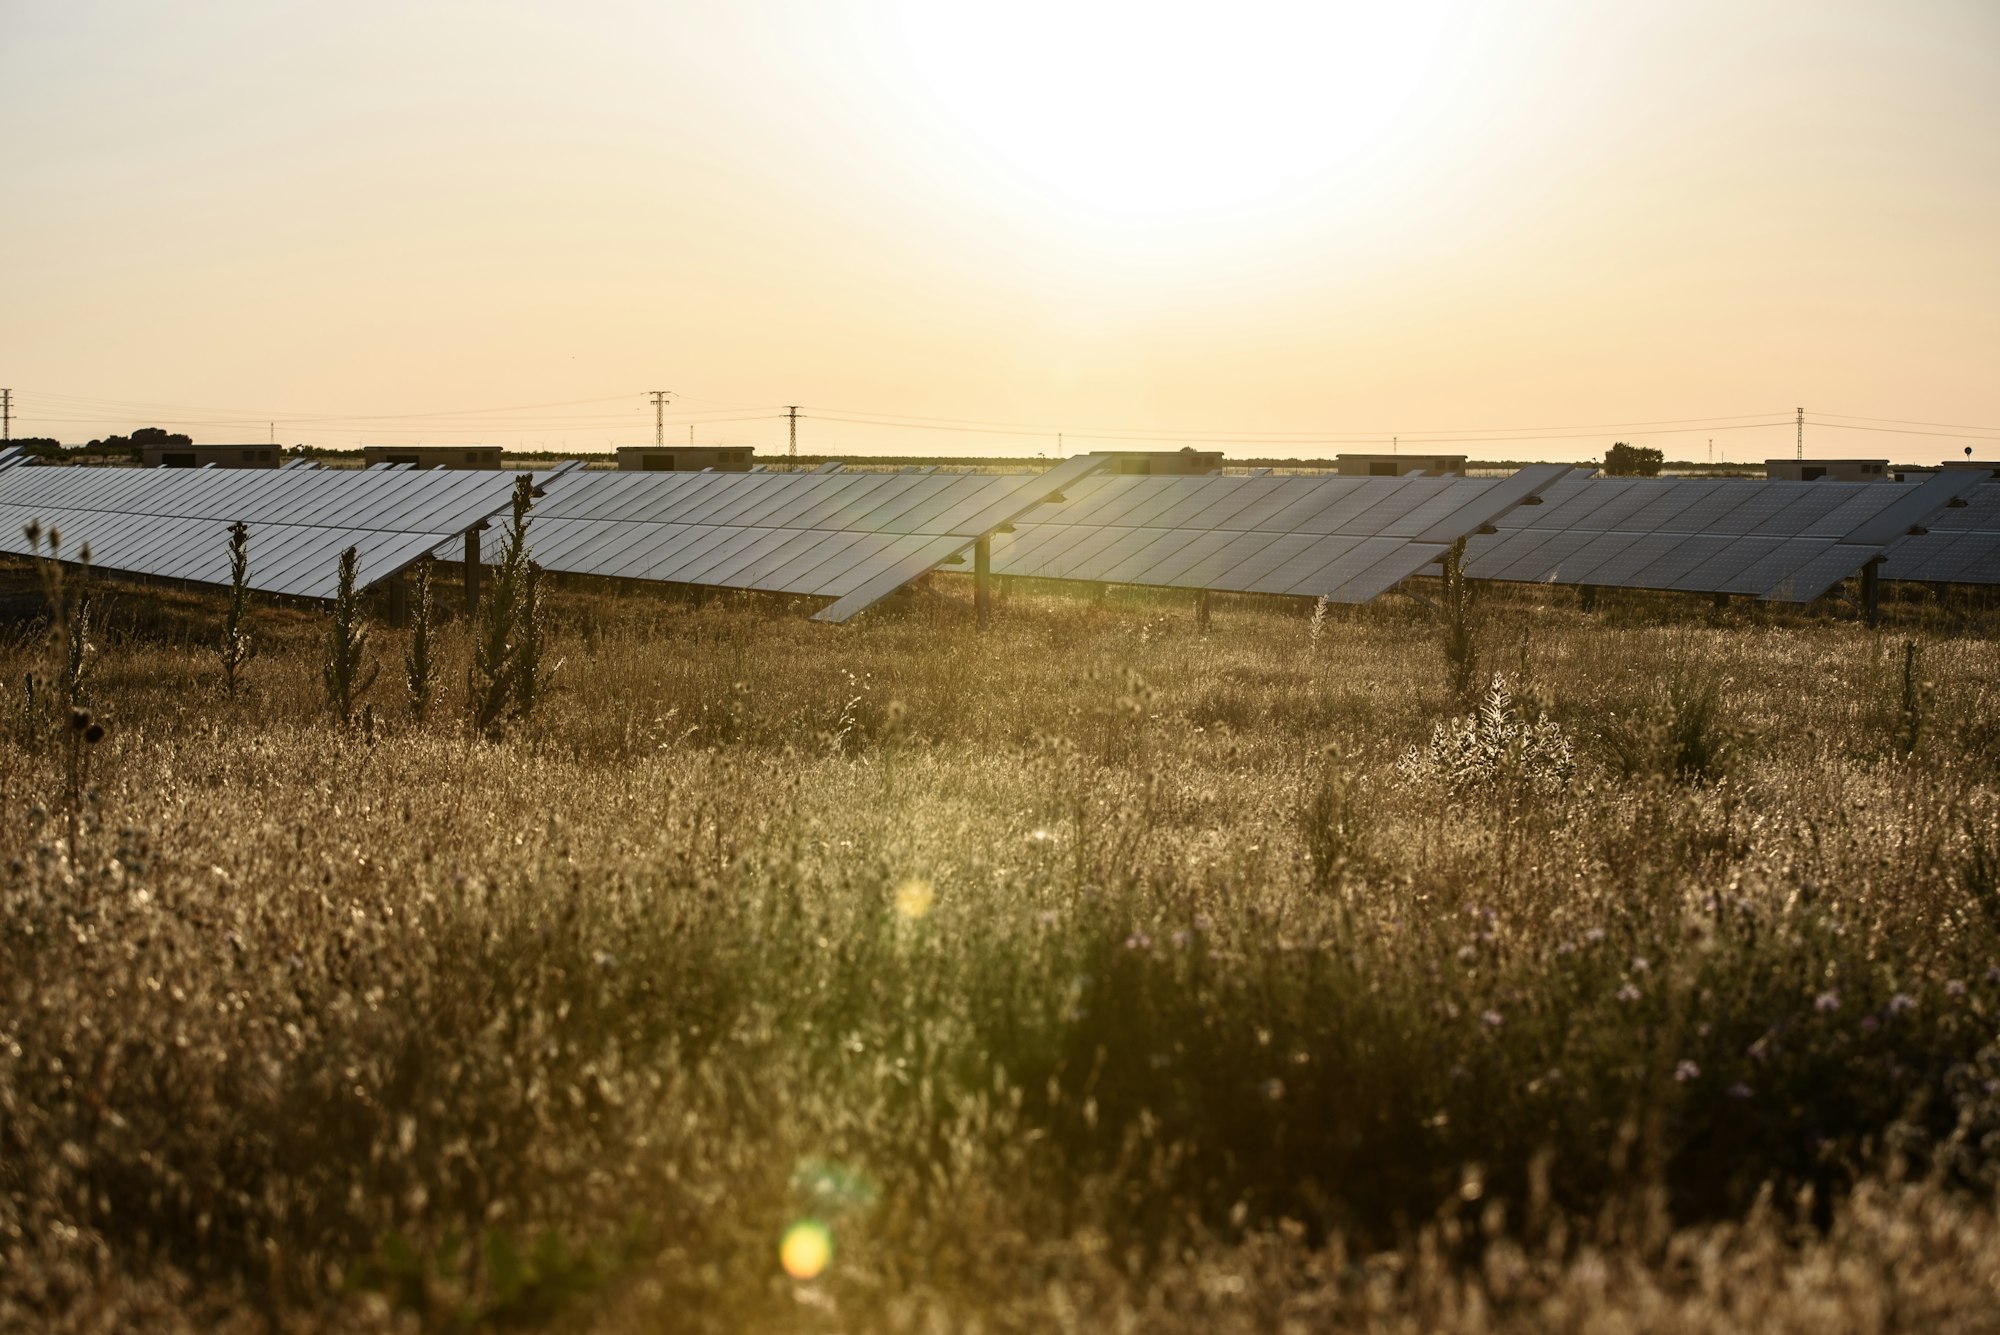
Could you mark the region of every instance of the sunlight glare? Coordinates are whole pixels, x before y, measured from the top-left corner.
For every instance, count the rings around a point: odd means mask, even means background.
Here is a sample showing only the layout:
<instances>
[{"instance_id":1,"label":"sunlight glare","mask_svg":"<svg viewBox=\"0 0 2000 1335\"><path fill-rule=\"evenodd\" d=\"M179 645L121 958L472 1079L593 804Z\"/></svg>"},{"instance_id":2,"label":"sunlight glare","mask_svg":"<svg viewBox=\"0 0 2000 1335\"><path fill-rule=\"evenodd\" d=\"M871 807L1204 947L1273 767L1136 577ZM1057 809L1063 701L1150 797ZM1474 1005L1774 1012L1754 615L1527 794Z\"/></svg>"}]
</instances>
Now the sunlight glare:
<instances>
[{"instance_id":1,"label":"sunlight glare","mask_svg":"<svg viewBox=\"0 0 2000 1335\"><path fill-rule=\"evenodd\" d=\"M950 117L1017 173L1075 207L1111 217L1156 218L1224 212L1311 187L1336 176L1378 147L1410 99L1417 95L1442 23L1435 3L1361 4L1337 0L1218 4L1208 0L1025 0L1005 6L904 1L902 22L915 64Z\"/></svg>"},{"instance_id":2,"label":"sunlight glare","mask_svg":"<svg viewBox=\"0 0 2000 1335\"><path fill-rule=\"evenodd\" d=\"M810 1280L822 1273L830 1261L832 1252L832 1240L829 1230L817 1220L806 1219L793 1224L785 1233L780 1248L781 1265L789 1276L797 1280Z\"/></svg>"},{"instance_id":3,"label":"sunlight glare","mask_svg":"<svg viewBox=\"0 0 2000 1335\"><path fill-rule=\"evenodd\" d=\"M919 878L910 878L900 884L895 893L895 902L897 910L905 919L913 921L921 919L928 915L935 903L935 891L929 883Z\"/></svg>"}]
</instances>

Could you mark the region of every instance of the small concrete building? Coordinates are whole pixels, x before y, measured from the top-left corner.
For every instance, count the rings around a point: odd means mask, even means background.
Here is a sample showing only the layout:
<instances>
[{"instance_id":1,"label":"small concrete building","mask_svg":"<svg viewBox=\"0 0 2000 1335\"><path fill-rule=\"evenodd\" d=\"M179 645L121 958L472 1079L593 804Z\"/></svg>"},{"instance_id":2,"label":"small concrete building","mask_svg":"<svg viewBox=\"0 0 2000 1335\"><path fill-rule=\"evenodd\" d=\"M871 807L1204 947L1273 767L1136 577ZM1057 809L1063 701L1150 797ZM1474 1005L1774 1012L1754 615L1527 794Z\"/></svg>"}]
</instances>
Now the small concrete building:
<instances>
[{"instance_id":1,"label":"small concrete building","mask_svg":"<svg viewBox=\"0 0 2000 1335\"><path fill-rule=\"evenodd\" d=\"M363 447L364 464L370 468L380 464L407 464L419 469L479 470L496 470L502 467L502 449L490 446L396 446L381 445Z\"/></svg>"},{"instance_id":2,"label":"small concrete building","mask_svg":"<svg viewBox=\"0 0 2000 1335\"><path fill-rule=\"evenodd\" d=\"M143 466L159 468L198 468L212 465L221 468L278 468L283 461L282 447L275 445L228 445L192 444L188 445L145 445L141 450Z\"/></svg>"},{"instance_id":3,"label":"small concrete building","mask_svg":"<svg viewBox=\"0 0 2000 1335\"><path fill-rule=\"evenodd\" d=\"M1415 473L1427 476L1459 475L1464 473L1468 457L1463 455L1387 454L1342 453L1336 456L1336 473L1343 476L1402 476Z\"/></svg>"},{"instance_id":4,"label":"small concrete building","mask_svg":"<svg viewBox=\"0 0 2000 1335\"><path fill-rule=\"evenodd\" d=\"M1767 480L1812 481L1824 478L1845 481L1888 481L1891 476L1887 459L1766 459Z\"/></svg>"},{"instance_id":5,"label":"small concrete building","mask_svg":"<svg viewBox=\"0 0 2000 1335\"><path fill-rule=\"evenodd\" d=\"M616 451L619 471L700 471L708 469L725 472L745 472L750 470L754 456L754 447L690 446L620 446Z\"/></svg>"},{"instance_id":6,"label":"small concrete building","mask_svg":"<svg viewBox=\"0 0 2000 1335\"><path fill-rule=\"evenodd\" d=\"M1965 458L1966 459L1945 460L1939 466L1939 470L1964 471L1972 471L2000 478L2000 462Z\"/></svg>"},{"instance_id":7,"label":"small concrete building","mask_svg":"<svg viewBox=\"0 0 2000 1335\"><path fill-rule=\"evenodd\" d=\"M1200 476L1220 472L1224 463L1222 451L1197 451L1188 446L1176 451L1107 451L1111 461L1104 470L1113 474L1146 475Z\"/></svg>"}]
</instances>

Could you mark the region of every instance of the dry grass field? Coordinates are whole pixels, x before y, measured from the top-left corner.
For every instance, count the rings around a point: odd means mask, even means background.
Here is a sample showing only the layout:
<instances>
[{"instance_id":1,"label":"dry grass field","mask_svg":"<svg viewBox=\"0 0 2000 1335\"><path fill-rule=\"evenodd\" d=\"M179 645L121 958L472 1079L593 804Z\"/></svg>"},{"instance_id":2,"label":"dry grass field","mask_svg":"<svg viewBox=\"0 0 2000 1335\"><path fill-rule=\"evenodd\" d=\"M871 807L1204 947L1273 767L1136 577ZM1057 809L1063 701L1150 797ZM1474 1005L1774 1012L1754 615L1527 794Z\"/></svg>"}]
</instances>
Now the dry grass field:
<instances>
[{"instance_id":1,"label":"dry grass field","mask_svg":"<svg viewBox=\"0 0 2000 1335\"><path fill-rule=\"evenodd\" d=\"M550 590L552 690L495 738L465 726L467 622L440 627L438 702L417 722L403 685L404 632L370 629L377 677L345 727L326 706L324 613L255 604L236 696L217 662L225 598L100 584L84 698L97 743L46 692L57 667L31 570L0 570L0 1330L854 1330L1994 1330L2000 1317L2000 649L1990 616L1896 606L1879 630L1848 616L1631 598L1583 615L1570 594L1490 596L1477 631L1480 689L1452 694L1434 613L1405 599L1317 616L1221 599L1205 636L1183 598L1014 589L983 636L953 587L829 628L782 602Z\"/></svg>"}]
</instances>

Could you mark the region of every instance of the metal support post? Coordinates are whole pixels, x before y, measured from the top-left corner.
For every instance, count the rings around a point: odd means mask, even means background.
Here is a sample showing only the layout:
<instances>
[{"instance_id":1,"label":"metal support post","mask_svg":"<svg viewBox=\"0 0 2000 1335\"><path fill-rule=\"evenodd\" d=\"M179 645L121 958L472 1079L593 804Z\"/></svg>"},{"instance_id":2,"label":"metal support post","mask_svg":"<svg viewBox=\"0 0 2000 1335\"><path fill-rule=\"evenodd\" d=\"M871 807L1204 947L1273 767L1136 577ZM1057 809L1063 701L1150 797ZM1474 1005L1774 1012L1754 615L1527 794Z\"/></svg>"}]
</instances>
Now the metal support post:
<instances>
[{"instance_id":1,"label":"metal support post","mask_svg":"<svg viewBox=\"0 0 2000 1335\"><path fill-rule=\"evenodd\" d=\"M1598 586L1587 584L1579 586L1579 606L1581 611L1588 613L1596 610L1598 599Z\"/></svg>"},{"instance_id":2,"label":"metal support post","mask_svg":"<svg viewBox=\"0 0 2000 1335\"><path fill-rule=\"evenodd\" d=\"M1211 595L1209 590L1205 588L1197 592L1196 615L1197 628L1201 633L1206 634L1210 625Z\"/></svg>"},{"instance_id":3,"label":"metal support post","mask_svg":"<svg viewBox=\"0 0 2000 1335\"><path fill-rule=\"evenodd\" d=\"M465 609L468 616L476 614L480 593L481 569L481 539L479 527L466 530L464 537L464 566L463 570Z\"/></svg>"},{"instance_id":4,"label":"metal support post","mask_svg":"<svg viewBox=\"0 0 2000 1335\"><path fill-rule=\"evenodd\" d=\"M1879 595L1880 589L1879 562L1872 561L1863 567L1861 574L1861 599L1864 615L1868 624L1873 625L1877 622L1879 611Z\"/></svg>"},{"instance_id":5,"label":"metal support post","mask_svg":"<svg viewBox=\"0 0 2000 1335\"><path fill-rule=\"evenodd\" d=\"M975 608L978 628L983 631L989 627L991 616L991 566L990 535L982 535L975 540L974 553Z\"/></svg>"}]
</instances>

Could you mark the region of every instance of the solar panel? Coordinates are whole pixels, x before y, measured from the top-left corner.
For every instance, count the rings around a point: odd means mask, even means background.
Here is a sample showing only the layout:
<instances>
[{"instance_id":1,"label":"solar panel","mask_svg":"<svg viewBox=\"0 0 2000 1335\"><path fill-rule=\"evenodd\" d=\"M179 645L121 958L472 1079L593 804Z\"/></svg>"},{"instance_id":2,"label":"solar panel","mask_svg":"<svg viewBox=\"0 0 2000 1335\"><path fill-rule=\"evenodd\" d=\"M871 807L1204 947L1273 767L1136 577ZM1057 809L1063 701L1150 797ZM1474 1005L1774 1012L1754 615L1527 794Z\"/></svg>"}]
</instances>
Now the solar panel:
<instances>
[{"instance_id":1,"label":"solar panel","mask_svg":"<svg viewBox=\"0 0 2000 1335\"><path fill-rule=\"evenodd\" d=\"M1963 494L1964 506L1948 508L1921 522L1929 532L1908 538L1892 550L1881 569L1882 577L1892 580L1984 584L2000 583L2000 481L1981 480Z\"/></svg>"},{"instance_id":2,"label":"solar panel","mask_svg":"<svg viewBox=\"0 0 2000 1335\"><path fill-rule=\"evenodd\" d=\"M1440 559L1451 543L1543 491L1571 472L1566 465L1537 465L1502 479L1443 477L1232 476L1170 477L1115 475L1085 479L1072 489L1068 503L1032 511L993 545L994 573L1059 580L1310 596L1355 603L1370 600Z\"/></svg>"},{"instance_id":3,"label":"solar panel","mask_svg":"<svg viewBox=\"0 0 2000 1335\"><path fill-rule=\"evenodd\" d=\"M1514 510L1496 522L1497 532L1469 543L1465 573L1477 579L1739 594L1775 601L1809 602L1887 553L1899 553L1911 541L1910 530L1940 513L1969 483L1942 475L1918 484L1762 481L1731 479L1573 479L1550 488L1539 508Z\"/></svg>"},{"instance_id":4,"label":"solar panel","mask_svg":"<svg viewBox=\"0 0 2000 1335\"><path fill-rule=\"evenodd\" d=\"M826 597L833 600L815 619L842 622L913 579L961 555L976 542L1102 466L1098 456L1079 456L1039 475L967 474L914 469L883 473L848 472L833 464L805 473L574 472L544 479L549 491L531 516L530 543L535 562L550 571ZM497 560L498 533L485 535L483 559Z\"/></svg>"},{"instance_id":5,"label":"solar panel","mask_svg":"<svg viewBox=\"0 0 2000 1335\"><path fill-rule=\"evenodd\" d=\"M0 471L27 462L28 456L24 447L18 446L7 446L0 449Z\"/></svg>"},{"instance_id":6,"label":"solar panel","mask_svg":"<svg viewBox=\"0 0 2000 1335\"><path fill-rule=\"evenodd\" d=\"M321 599L335 596L338 554L350 545L359 548L363 587L390 576L506 507L516 474L485 472L338 470L244 470L34 467L0 472L0 551L31 555L23 530L30 523L61 532L66 557L90 545L92 565L102 569L214 584L228 584L227 528L240 520L250 528L249 586L258 591Z\"/></svg>"}]
</instances>

